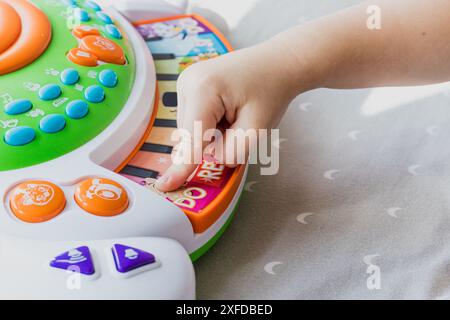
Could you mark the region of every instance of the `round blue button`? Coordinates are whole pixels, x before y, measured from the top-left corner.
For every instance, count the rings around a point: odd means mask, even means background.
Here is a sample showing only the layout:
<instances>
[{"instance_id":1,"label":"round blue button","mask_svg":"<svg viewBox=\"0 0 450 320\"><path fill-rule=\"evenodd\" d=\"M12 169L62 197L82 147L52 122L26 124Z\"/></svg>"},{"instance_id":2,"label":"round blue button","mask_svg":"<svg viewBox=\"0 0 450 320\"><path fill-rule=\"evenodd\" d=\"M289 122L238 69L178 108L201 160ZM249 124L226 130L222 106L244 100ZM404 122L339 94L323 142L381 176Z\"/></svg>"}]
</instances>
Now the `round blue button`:
<instances>
[{"instance_id":1,"label":"round blue button","mask_svg":"<svg viewBox=\"0 0 450 320\"><path fill-rule=\"evenodd\" d=\"M24 99L17 99L7 104L4 108L6 114L11 115L16 115L24 113L29 111L32 107L33 106L30 100Z\"/></svg>"},{"instance_id":2,"label":"round blue button","mask_svg":"<svg viewBox=\"0 0 450 320\"><path fill-rule=\"evenodd\" d=\"M108 69L101 71L99 75L99 82L106 87L112 88L116 87L118 82L118 78L117 74L113 71L109 69Z\"/></svg>"},{"instance_id":3,"label":"round blue button","mask_svg":"<svg viewBox=\"0 0 450 320\"><path fill-rule=\"evenodd\" d=\"M74 14L76 19L80 21L85 22L89 21L90 19L89 13L85 10L78 8L76 8Z\"/></svg>"},{"instance_id":4,"label":"round blue button","mask_svg":"<svg viewBox=\"0 0 450 320\"><path fill-rule=\"evenodd\" d=\"M70 69L65 69L61 74L60 78L62 83L66 85L73 85L77 83L79 81L80 77L78 71L72 68L68 68Z\"/></svg>"},{"instance_id":5,"label":"round blue button","mask_svg":"<svg viewBox=\"0 0 450 320\"><path fill-rule=\"evenodd\" d=\"M107 24L105 28L108 34L112 37L116 39L122 39L122 35L120 31L116 26L112 24Z\"/></svg>"},{"instance_id":6,"label":"round blue button","mask_svg":"<svg viewBox=\"0 0 450 320\"><path fill-rule=\"evenodd\" d=\"M55 84L50 84L46 85L39 90L39 96L41 100L48 101L53 100L59 97L62 93L60 86L59 86Z\"/></svg>"},{"instance_id":7,"label":"round blue button","mask_svg":"<svg viewBox=\"0 0 450 320\"><path fill-rule=\"evenodd\" d=\"M50 114L52 115L48 115L41 119L40 124L40 128L43 132L48 133L56 133L64 129L65 125L66 125L66 121L63 115L57 114Z\"/></svg>"},{"instance_id":8,"label":"round blue button","mask_svg":"<svg viewBox=\"0 0 450 320\"><path fill-rule=\"evenodd\" d=\"M110 16L105 13L101 11L99 11L98 13L97 11L97 16L103 23L108 24L112 24L113 22Z\"/></svg>"},{"instance_id":9,"label":"round blue button","mask_svg":"<svg viewBox=\"0 0 450 320\"><path fill-rule=\"evenodd\" d=\"M95 2L91 0L87 0L85 3L86 6L94 10L95 11L101 11L101 7Z\"/></svg>"},{"instance_id":10,"label":"round blue button","mask_svg":"<svg viewBox=\"0 0 450 320\"><path fill-rule=\"evenodd\" d=\"M69 103L66 108L66 113L70 118L75 119L79 119L83 118L88 114L89 108L88 104L84 101L80 100L76 100Z\"/></svg>"},{"instance_id":11,"label":"round blue button","mask_svg":"<svg viewBox=\"0 0 450 320\"><path fill-rule=\"evenodd\" d=\"M26 126L19 126L21 127L16 127L7 131L4 138L6 143L9 145L14 146L22 146L27 144L31 142L35 139L36 135L35 131L31 128Z\"/></svg>"},{"instance_id":12,"label":"round blue button","mask_svg":"<svg viewBox=\"0 0 450 320\"><path fill-rule=\"evenodd\" d=\"M102 102L105 98L105 94L104 89L100 86L96 85L92 85L86 89L84 94L87 101L94 103L98 103Z\"/></svg>"}]
</instances>

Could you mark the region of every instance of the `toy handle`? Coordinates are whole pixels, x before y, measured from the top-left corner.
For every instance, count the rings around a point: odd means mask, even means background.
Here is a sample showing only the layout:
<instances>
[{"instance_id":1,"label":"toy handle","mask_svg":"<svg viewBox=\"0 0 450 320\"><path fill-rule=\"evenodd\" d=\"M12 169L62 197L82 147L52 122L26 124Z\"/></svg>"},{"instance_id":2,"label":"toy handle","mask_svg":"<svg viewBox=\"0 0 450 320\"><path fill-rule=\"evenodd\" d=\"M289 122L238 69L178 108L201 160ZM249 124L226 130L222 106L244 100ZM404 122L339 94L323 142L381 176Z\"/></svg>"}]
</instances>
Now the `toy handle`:
<instances>
[{"instance_id":1,"label":"toy handle","mask_svg":"<svg viewBox=\"0 0 450 320\"><path fill-rule=\"evenodd\" d=\"M130 20L133 21L150 20L183 14L186 12L187 6L187 0L131 0L127 1L119 0L100 0L99 3L105 5L109 5L114 7Z\"/></svg>"}]
</instances>

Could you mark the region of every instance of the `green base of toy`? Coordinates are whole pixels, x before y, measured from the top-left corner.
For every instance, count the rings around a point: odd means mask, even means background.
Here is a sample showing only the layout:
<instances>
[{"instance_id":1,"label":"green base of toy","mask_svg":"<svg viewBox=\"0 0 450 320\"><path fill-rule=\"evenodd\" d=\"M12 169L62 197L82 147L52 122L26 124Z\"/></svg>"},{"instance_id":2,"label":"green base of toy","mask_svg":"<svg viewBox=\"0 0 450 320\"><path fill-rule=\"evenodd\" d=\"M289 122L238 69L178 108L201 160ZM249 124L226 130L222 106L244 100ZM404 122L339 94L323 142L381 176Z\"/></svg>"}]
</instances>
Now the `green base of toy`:
<instances>
[{"instance_id":1,"label":"green base of toy","mask_svg":"<svg viewBox=\"0 0 450 320\"><path fill-rule=\"evenodd\" d=\"M232 213L226 222L215 236L209 240L206 244L192 253L190 255L191 260L194 262L207 253L210 248L217 242L229 226L239 206L242 196L241 194L234 209Z\"/></svg>"}]
</instances>

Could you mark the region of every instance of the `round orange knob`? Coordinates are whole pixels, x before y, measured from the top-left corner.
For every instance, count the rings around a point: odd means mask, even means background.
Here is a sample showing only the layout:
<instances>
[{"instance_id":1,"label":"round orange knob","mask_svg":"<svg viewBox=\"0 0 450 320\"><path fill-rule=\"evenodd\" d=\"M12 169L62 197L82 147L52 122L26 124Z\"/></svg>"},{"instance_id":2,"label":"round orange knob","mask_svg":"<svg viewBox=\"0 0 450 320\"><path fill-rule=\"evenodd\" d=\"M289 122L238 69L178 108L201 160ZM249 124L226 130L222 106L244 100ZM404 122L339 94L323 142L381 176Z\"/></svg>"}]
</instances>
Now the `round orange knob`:
<instances>
[{"instance_id":1,"label":"round orange knob","mask_svg":"<svg viewBox=\"0 0 450 320\"><path fill-rule=\"evenodd\" d=\"M25 0L0 0L0 76L17 70L31 63L41 55L45 51L49 44L51 39L51 25L49 20L46 15L30 2Z\"/></svg>"},{"instance_id":2,"label":"round orange knob","mask_svg":"<svg viewBox=\"0 0 450 320\"><path fill-rule=\"evenodd\" d=\"M6 3L0 1L0 39L2 39L0 42L0 54L4 52L7 49L11 47L13 43L17 40L21 32L21 22L20 17L13 7Z\"/></svg>"},{"instance_id":3,"label":"round orange knob","mask_svg":"<svg viewBox=\"0 0 450 320\"><path fill-rule=\"evenodd\" d=\"M10 207L15 216L21 220L30 223L38 223L47 221L55 217L61 213L65 207L66 203L66 199L63 191L55 184L45 181L34 180L30 181L27 181L15 187L10 198Z\"/></svg>"},{"instance_id":4,"label":"round orange knob","mask_svg":"<svg viewBox=\"0 0 450 320\"><path fill-rule=\"evenodd\" d=\"M129 202L128 196L126 190L118 183L112 180L104 178L91 178L80 183L77 188L75 194L75 199L77 203L81 208L90 213L95 215L108 217L109 216L114 216L123 213L128 208Z\"/></svg>"}]
</instances>

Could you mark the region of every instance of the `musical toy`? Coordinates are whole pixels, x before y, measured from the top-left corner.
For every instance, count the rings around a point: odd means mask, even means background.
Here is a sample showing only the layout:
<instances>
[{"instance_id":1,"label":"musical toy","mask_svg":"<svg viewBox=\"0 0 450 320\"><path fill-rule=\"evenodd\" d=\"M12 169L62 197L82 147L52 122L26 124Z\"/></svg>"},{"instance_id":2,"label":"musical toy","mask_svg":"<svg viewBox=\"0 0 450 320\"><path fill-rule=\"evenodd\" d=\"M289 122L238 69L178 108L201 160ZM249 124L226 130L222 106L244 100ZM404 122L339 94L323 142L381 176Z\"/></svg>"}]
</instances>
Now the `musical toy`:
<instances>
[{"instance_id":1,"label":"musical toy","mask_svg":"<svg viewBox=\"0 0 450 320\"><path fill-rule=\"evenodd\" d=\"M184 7L160 0L112 2L120 10L89 0L0 0L0 143L0 193L2 197L0 218L0 299L195 299L195 277L192 263L202 255L217 241L231 221L245 181L247 166L243 165L235 169L204 161L186 184L175 192L161 193L154 186L154 182L170 165L174 142L169 138L177 126L176 119L177 105L176 82L181 72L194 63L226 54L232 49L222 34L201 16L181 14ZM136 21L137 16L152 19Z\"/></svg>"}]
</instances>

